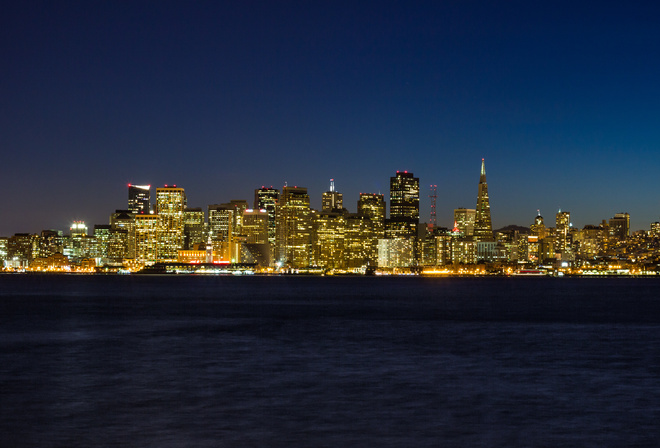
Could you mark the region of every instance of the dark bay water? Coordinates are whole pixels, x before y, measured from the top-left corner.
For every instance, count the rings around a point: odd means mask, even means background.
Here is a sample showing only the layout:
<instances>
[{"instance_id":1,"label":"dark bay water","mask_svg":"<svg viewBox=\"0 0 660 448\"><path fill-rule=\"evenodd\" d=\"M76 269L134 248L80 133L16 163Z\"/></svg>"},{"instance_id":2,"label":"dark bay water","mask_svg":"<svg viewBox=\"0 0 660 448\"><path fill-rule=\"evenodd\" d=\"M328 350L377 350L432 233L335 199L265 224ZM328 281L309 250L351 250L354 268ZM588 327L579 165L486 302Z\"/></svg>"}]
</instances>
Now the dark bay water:
<instances>
[{"instance_id":1,"label":"dark bay water","mask_svg":"<svg viewBox=\"0 0 660 448\"><path fill-rule=\"evenodd\" d=\"M660 279L505 279L347 278L293 277L129 277L0 275L0 446L79 447L95 446L194 447L340 446L443 447L574 446L578 447L659 446L660 438Z\"/></svg>"}]
</instances>

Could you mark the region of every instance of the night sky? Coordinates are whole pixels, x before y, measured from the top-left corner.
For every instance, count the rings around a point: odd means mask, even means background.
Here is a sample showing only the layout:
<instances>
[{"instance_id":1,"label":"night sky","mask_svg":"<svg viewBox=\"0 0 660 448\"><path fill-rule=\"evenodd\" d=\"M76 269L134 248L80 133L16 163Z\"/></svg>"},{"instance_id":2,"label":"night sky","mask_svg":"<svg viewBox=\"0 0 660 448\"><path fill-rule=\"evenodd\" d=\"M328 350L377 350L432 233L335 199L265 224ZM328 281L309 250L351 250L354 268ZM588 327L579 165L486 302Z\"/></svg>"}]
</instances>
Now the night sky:
<instances>
[{"instance_id":1,"label":"night sky","mask_svg":"<svg viewBox=\"0 0 660 448\"><path fill-rule=\"evenodd\" d=\"M109 213L126 207L128 183L160 185L173 183L186 189L189 205L195 208L242 198L252 203L254 189L263 185L281 188L285 184L307 187L315 209L333 177L348 209L354 213L359 192L389 192L389 178L398 170L410 170L421 180L421 221L430 216L429 184L438 185L438 224L450 227L454 207L475 208L481 158L485 158L494 228L512 224L530 226L538 208L550 226L558 209L570 211L573 225L597 224L619 212L630 212L633 231L660 219L660 191L657 187L660 158L660 7L654 2L499 2L461 1L399 2L282 1L172 2L23 1L5 2L0 17L0 134L1 162L0 237L50 228L68 230L72 219L84 219L89 226L108 223Z\"/></svg>"}]
</instances>

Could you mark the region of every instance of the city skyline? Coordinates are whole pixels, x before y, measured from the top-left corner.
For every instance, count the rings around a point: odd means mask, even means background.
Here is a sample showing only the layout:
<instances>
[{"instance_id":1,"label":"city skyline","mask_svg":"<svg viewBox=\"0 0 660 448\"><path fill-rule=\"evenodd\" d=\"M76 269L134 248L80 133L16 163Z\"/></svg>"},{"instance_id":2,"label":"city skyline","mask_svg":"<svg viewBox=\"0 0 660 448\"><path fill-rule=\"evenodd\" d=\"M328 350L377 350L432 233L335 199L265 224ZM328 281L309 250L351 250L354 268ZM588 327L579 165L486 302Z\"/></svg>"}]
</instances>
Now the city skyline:
<instances>
[{"instance_id":1,"label":"city skyline","mask_svg":"<svg viewBox=\"0 0 660 448\"><path fill-rule=\"evenodd\" d=\"M487 159L492 226L531 225L538 208L545 217L569 209L575 227L598 223L621 212L630 213L632 230L646 229L660 217L660 199L652 186L660 159L660 133L656 110L660 99L657 22L660 5L628 5L604 1L596 7L568 2L546 4L473 2L359 3L216 3L134 2L129 4L22 2L8 4L2 17L0 92L4 106L0 111L1 178L12 192L1 197L0 235L68 227L73 220L106 223L108 205L119 204L125 184L182 185L198 208L239 198L249 200L258 186L302 185L309 189L312 207L321 209L321 197L331 177L352 211L361 192L388 193L388 176L397 170L414 172L420 180L420 221L430 220L429 185L437 185L437 219L440 226L451 227L454 208L474 208L477 194L474 182L474 160Z\"/></svg>"},{"instance_id":2,"label":"city skyline","mask_svg":"<svg viewBox=\"0 0 660 448\"><path fill-rule=\"evenodd\" d=\"M420 198L425 196L418 177L413 178L414 172L397 170L394 177L390 177L390 185L386 192L371 192L361 191L353 204L344 200L346 193L336 188L334 177L328 180L328 188L317 195L309 192L305 185L284 185L280 187L262 185L254 188L251 195L238 198L224 198L216 204L199 204L193 199L192 203L188 204L189 193L184 193L186 186L175 184L166 184L153 187L154 193L161 191L179 191L183 196L181 210L201 209L205 221L209 221L209 214L204 210L236 204L244 201L251 210L254 204L259 200L257 192L279 191L280 193L285 189L303 189L307 195L310 209L320 212L330 211L323 206L330 192L339 197L339 202L348 213L359 213L359 202L363 196L380 195L384 196L385 216L395 222L402 215L397 202L394 217L391 212L392 196L403 197L408 188L399 185L400 179L407 179L416 181L411 191L417 202L413 207L420 216L415 220L421 225L429 225L431 212L430 203L426 220L424 211L420 207ZM139 214L158 214L158 200L150 200L152 185L138 185L130 183L126 185L128 194L124 204L106 208L107 219L101 222L94 222L79 218L85 213L79 213L63 227L49 227L41 226L40 230L23 230L12 233L38 233L44 230L53 230L66 231L76 223L83 222L91 228L96 225L105 225L112 222L113 217L124 210ZM480 208L480 204L485 200L485 217L484 235L492 235L493 231L513 225L531 228L543 214L539 208L528 224L511 223L500 226L491 225L490 197L486 180L485 159L482 158L476 199L474 204L461 205L453 208L445 224L439 221L436 227L450 229L455 226L457 210L472 209L473 213ZM651 225L659 221L654 221L646 228L637 229L630 226L630 212L620 210L595 222L585 223L583 227L595 225L624 213L628 215L628 227L632 233L637 230L648 231ZM560 209L546 213L546 217L551 217L557 214L567 214L576 213ZM573 218L566 222L569 227L582 228L573 224ZM12 235L0 233L0 237L7 237ZM430 195L433 186L429 184L428 192ZM478 228L478 215L474 225ZM217 205L224 200L223 205ZM416 230L410 234L417 234ZM397 187L393 188L396 182Z\"/></svg>"}]
</instances>

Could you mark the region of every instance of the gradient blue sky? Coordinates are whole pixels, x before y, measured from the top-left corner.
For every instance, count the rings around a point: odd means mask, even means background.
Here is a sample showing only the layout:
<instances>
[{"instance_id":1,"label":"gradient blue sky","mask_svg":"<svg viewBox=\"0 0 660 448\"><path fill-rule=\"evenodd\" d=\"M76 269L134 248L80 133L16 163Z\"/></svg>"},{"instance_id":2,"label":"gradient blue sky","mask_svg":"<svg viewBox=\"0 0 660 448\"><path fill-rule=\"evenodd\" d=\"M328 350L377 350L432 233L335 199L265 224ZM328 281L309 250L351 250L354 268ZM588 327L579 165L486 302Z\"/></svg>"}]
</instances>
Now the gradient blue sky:
<instances>
[{"instance_id":1,"label":"gradient blue sky","mask_svg":"<svg viewBox=\"0 0 660 448\"><path fill-rule=\"evenodd\" d=\"M437 212L439 225L451 226L454 207L475 208L481 158L485 157L494 227L531 224L538 208L551 225L558 208L570 211L574 225L596 224L620 211L630 212L632 229L645 229L660 218L658 171L660 162L660 8L655 2L506 2L462 1L399 2L279 1L264 2L104 2L92 1L6 2L0 17L0 174L4 193L0 197L0 236L52 228L67 230L72 219L83 219L90 226L107 223L110 212L126 207L127 184L176 184L186 189L190 206L202 207L235 199L251 200L257 186L306 185L316 208L332 177L349 210L355 211L358 192L389 192L389 178L398 170L412 170L422 185L421 218L426 222L430 213L429 184L438 184Z\"/></svg>"}]
</instances>

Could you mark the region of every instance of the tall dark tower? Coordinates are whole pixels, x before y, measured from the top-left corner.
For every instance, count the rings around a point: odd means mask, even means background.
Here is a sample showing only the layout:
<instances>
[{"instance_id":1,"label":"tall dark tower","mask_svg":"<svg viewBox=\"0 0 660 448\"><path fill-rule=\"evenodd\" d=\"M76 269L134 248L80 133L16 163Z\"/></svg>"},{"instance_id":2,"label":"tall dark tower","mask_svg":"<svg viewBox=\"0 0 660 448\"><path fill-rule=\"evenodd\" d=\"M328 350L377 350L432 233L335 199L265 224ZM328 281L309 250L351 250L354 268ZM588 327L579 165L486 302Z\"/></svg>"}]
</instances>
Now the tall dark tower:
<instances>
[{"instance_id":1,"label":"tall dark tower","mask_svg":"<svg viewBox=\"0 0 660 448\"><path fill-rule=\"evenodd\" d=\"M413 173L397 171L396 176L390 178L390 217L386 224L386 232L391 237L417 237L417 231L419 224L419 178L415 178Z\"/></svg>"},{"instance_id":2,"label":"tall dark tower","mask_svg":"<svg viewBox=\"0 0 660 448\"><path fill-rule=\"evenodd\" d=\"M150 185L136 185L128 184L128 210L135 214L150 214Z\"/></svg>"},{"instance_id":3,"label":"tall dark tower","mask_svg":"<svg viewBox=\"0 0 660 448\"><path fill-rule=\"evenodd\" d=\"M485 168L485 162L482 158L480 179L478 189L478 195L475 218L474 231L474 236L476 241L494 241L493 235L489 199Z\"/></svg>"}]
</instances>

